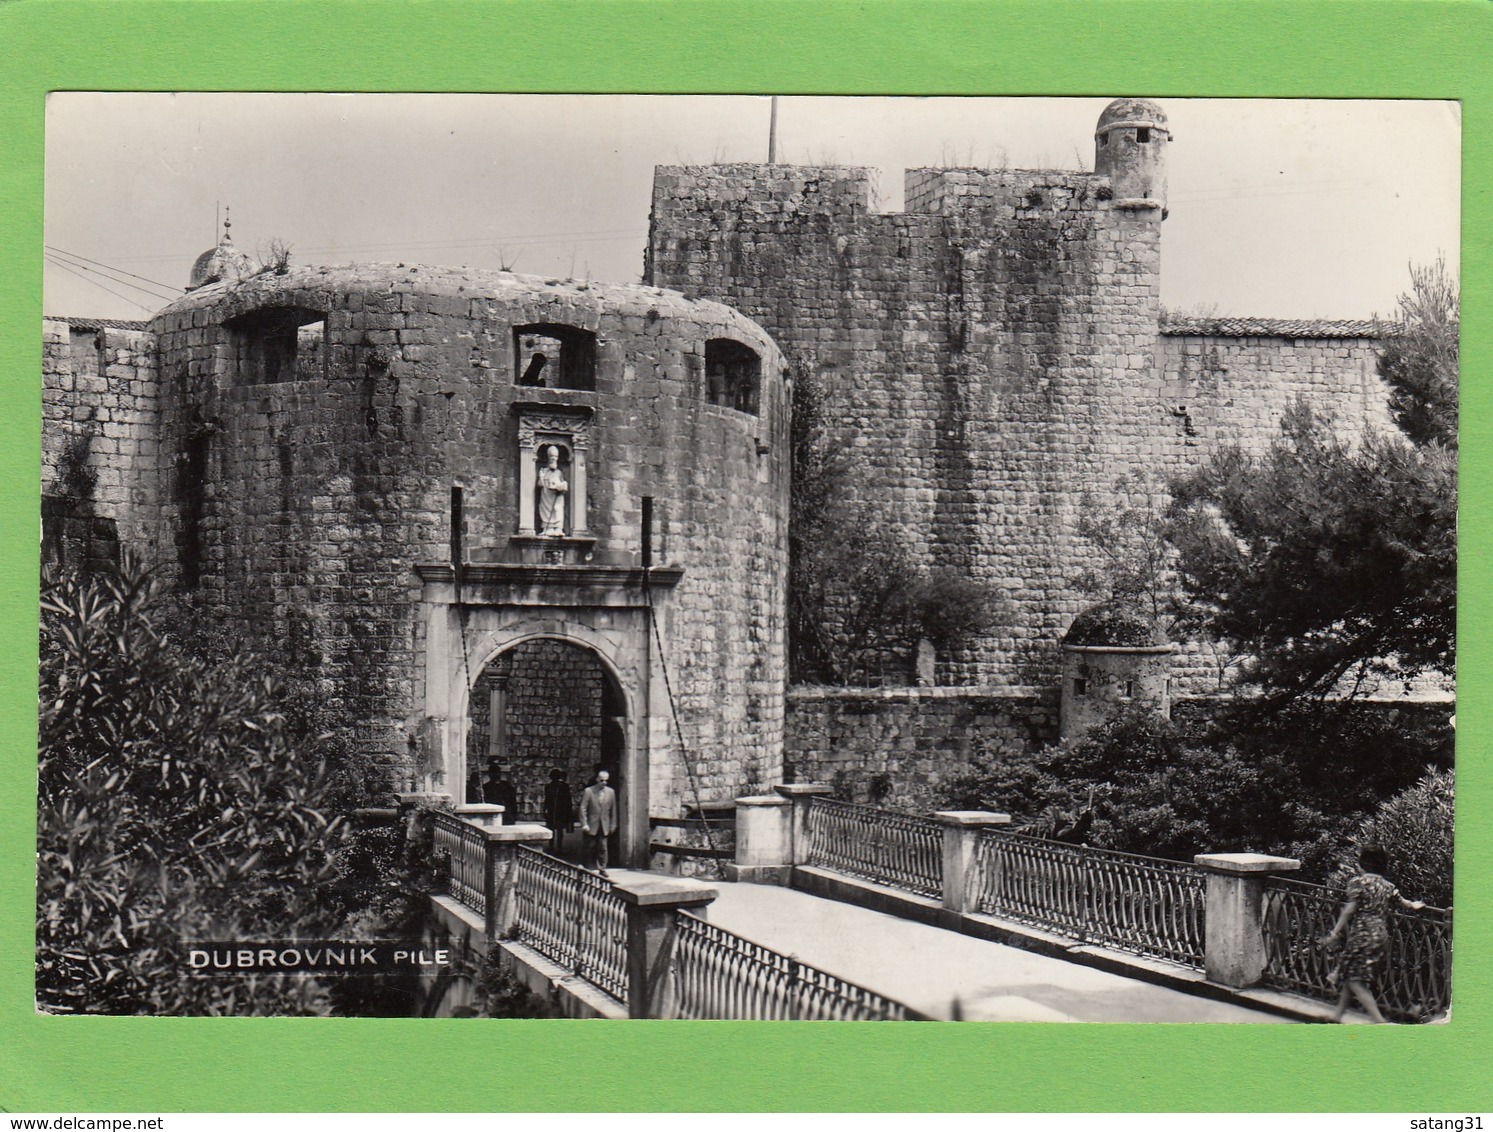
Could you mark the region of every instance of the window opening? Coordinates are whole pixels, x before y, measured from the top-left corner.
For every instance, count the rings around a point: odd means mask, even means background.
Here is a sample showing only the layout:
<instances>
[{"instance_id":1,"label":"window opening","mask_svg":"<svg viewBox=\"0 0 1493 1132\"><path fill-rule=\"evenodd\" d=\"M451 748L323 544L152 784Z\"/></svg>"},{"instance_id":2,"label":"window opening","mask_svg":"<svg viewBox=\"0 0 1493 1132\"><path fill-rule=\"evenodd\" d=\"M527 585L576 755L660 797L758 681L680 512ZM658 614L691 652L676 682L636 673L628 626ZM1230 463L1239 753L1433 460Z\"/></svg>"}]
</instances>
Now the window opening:
<instances>
[{"instance_id":1,"label":"window opening","mask_svg":"<svg viewBox=\"0 0 1493 1132\"><path fill-rule=\"evenodd\" d=\"M316 379L324 376L326 361L325 336L325 317L322 312L293 307L272 307L249 312L225 323L232 337L237 378L241 384L269 384Z\"/></svg>"},{"instance_id":2,"label":"window opening","mask_svg":"<svg viewBox=\"0 0 1493 1132\"><path fill-rule=\"evenodd\" d=\"M515 383L521 386L558 388L586 391L595 390L596 335L590 331L560 324L534 324L515 328Z\"/></svg>"},{"instance_id":3,"label":"window opening","mask_svg":"<svg viewBox=\"0 0 1493 1132\"><path fill-rule=\"evenodd\" d=\"M1136 139L1138 143L1148 143L1150 140L1150 129L1147 127L1138 127L1136 131Z\"/></svg>"},{"instance_id":4,"label":"window opening","mask_svg":"<svg viewBox=\"0 0 1493 1132\"><path fill-rule=\"evenodd\" d=\"M730 339L712 339L705 344L706 396L709 403L756 415L758 410L761 364L759 355L748 346Z\"/></svg>"},{"instance_id":5,"label":"window opening","mask_svg":"<svg viewBox=\"0 0 1493 1132\"><path fill-rule=\"evenodd\" d=\"M1076 697L1082 697L1087 695L1087 680L1083 678L1075 678L1073 682L1073 692Z\"/></svg>"}]
</instances>

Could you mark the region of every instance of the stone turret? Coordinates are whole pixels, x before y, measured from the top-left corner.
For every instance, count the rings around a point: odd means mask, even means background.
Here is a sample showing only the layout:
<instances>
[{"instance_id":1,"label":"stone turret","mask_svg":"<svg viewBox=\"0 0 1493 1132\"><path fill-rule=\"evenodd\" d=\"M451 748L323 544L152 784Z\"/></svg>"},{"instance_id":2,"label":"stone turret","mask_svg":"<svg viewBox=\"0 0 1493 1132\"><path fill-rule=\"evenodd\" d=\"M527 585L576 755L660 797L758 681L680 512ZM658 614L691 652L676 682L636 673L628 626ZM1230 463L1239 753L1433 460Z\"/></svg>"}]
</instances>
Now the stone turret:
<instances>
[{"instance_id":1,"label":"stone turret","mask_svg":"<svg viewBox=\"0 0 1493 1132\"><path fill-rule=\"evenodd\" d=\"M1146 99L1120 98L1110 103L1100 116L1095 133L1095 173L1110 177L1113 197L1118 204L1142 211L1147 208L1158 209L1159 220L1166 217L1167 186L1165 148L1172 138L1166 114L1159 105Z\"/></svg>"},{"instance_id":2,"label":"stone turret","mask_svg":"<svg viewBox=\"0 0 1493 1132\"><path fill-rule=\"evenodd\" d=\"M1170 715L1170 666L1174 647L1150 618L1123 603L1111 602L1098 604L1077 615L1063 640L1063 672L1060 717L1060 740L1071 744L1131 705L1145 705L1165 719Z\"/></svg>"}]
</instances>

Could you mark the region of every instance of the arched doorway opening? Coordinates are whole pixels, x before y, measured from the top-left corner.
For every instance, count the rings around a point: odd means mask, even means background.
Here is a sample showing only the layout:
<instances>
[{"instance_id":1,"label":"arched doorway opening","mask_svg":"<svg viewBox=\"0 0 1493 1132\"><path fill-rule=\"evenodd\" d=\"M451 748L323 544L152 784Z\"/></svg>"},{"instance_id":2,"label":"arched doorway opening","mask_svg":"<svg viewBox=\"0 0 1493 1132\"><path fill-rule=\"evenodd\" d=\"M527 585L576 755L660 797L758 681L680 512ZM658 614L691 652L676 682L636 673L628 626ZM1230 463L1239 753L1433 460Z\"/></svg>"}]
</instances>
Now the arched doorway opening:
<instances>
[{"instance_id":1,"label":"arched doorway opening","mask_svg":"<svg viewBox=\"0 0 1493 1132\"><path fill-rule=\"evenodd\" d=\"M560 771L577 811L580 792L593 781L597 769L607 769L621 802L626 745L626 710L624 697L613 675L591 648L556 638L529 638L493 657L480 672L471 691L466 755L468 801L483 801L483 777L490 771L501 793L511 787L512 805L504 820L545 822L545 791L553 770Z\"/></svg>"}]
</instances>

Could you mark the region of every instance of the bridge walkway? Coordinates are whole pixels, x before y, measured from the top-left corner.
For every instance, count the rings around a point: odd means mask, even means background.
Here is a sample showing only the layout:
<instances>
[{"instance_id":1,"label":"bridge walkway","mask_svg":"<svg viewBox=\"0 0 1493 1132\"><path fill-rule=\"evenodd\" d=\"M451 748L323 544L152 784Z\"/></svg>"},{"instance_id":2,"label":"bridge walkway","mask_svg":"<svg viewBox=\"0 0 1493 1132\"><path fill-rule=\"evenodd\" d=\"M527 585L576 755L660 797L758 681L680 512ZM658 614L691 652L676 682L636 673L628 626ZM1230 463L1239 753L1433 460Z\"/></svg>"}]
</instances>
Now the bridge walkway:
<instances>
[{"instance_id":1,"label":"bridge walkway","mask_svg":"<svg viewBox=\"0 0 1493 1132\"><path fill-rule=\"evenodd\" d=\"M1288 1020L1265 1011L1212 1000L1058 958L1049 957L786 888L756 884L720 882L718 898L707 908L706 918L721 927L899 1001L931 1018L973 1021L1212 1022L1280 1022Z\"/></svg>"}]
</instances>

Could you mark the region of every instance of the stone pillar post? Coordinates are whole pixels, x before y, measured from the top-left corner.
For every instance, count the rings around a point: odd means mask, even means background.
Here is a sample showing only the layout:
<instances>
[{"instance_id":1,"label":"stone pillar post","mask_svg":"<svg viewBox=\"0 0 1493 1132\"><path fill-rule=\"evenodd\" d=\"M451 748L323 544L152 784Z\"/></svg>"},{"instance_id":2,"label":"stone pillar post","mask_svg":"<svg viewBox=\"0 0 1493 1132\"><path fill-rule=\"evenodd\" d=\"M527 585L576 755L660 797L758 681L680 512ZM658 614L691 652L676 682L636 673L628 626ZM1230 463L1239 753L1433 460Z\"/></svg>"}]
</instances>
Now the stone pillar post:
<instances>
[{"instance_id":1,"label":"stone pillar post","mask_svg":"<svg viewBox=\"0 0 1493 1132\"><path fill-rule=\"evenodd\" d=\"M526 436L521 427L518 463L519 467L519 523L518 536L536 536L536 513L535 494L537 483L537 471L538 449L536 440L531 429Z\"/></svg>"},{"instance_id":2,"label":"stone pillar post","mask_svg":"<svg viewBox=\"0 0 1493 1132\"><path fill-rule=\"evenodd\" d=\"M787 798L775 794L736 798L735 861L727 865L725 870L728 880L752 883L785 884L791 867L791 804Z\"/></svg>"},{"instance_id":3,"label":"stone pillar post","mask_svg":"<svg viewBox=\"0 0 1493 1132\"><path fill-rule=\"evenodd\" d=\"M501 805L482 803L456 805L454 812L456 816L474 825L490 830L501 825L505 808Z\"/></svg>"},{"instance_id":4,"label":"stone pillar post","mask_svg":"<svg viewBox=\"0 0 1493 1132\"><path fill-rule=\"evenodd\" d=\"M1207 872L1205 916L1205 972L1209 980L1234 988L1244 988L1258 983L1266 964L1262 914L1265 882L1269 876L1300 869L1300 860L1250 853L1197 854L1193 862Z\"/></svg>"},{"instance_id":5,"label":"stone pillar post","mask_svg":"<svg viewBox=\"0 0 1493 1132\"><path fill-rule=\"evenodd\" d=\"M809 816L812 798L816 796L826 796L832 793L832 787L824 783L798 783L794 784L780 784L774 788L779 794L789 799L791 804L789 864L793 866L808 864L810 843L809 834Z\"/></svg>"},{"instance_id":6,"label":"stone pillar post","mask_svg":"<svg viewBox=\"0 0 1493 1132\"><path fill-rule=\"evenodd\" d=\"M939 811L931 816L944 825L943 852L943 880L942 909L955 914L962 914L974 910L978 894L973 883L977 832L984 828L1011 823L1010 814L983 811Z\"/></svg>"},{"instance_id":7,"label":"stone pillar post","mask_svg":"<svg viewBox=\"0 0 1493 1132\"><path fill-rule=\"evenodd\" d=\"M541 850L549 844L552 834L548 827L538 824L496 825L484 827L487 844L486 866L484 885L486 912L486 935L489 940L501 939L511 933L517 921L516 889L518 850L523 844ZM503 807L491 807L500 811Z\"/></svg>"},{"instance_id":8,"label":"stone pillar post","mask_svg":"<svg viewBox=\"0 0 1493 1132\"><path fill-rule=\"evenodd\" d=\"M716 889L695 880L646 876L613 881L613 889L627 905L628 1012L630 1018L668 1018L672 1012L673 988L670 974L678 910L704 907L716 898Z\"/></svg>"},{"instance_id":9,"label":"stone pillar post","mask_svg":"<svg viewBox=\"0 0 1493 1132\"><path fill-rule=\"evenodd\" d=\"M582 536L589 534L589 525L587 490L587 449L581 443L582 437L578 435L574 440L572 454L572 480L570 488L571 501L571 535Z\"/></svg>"}]
</instances>

